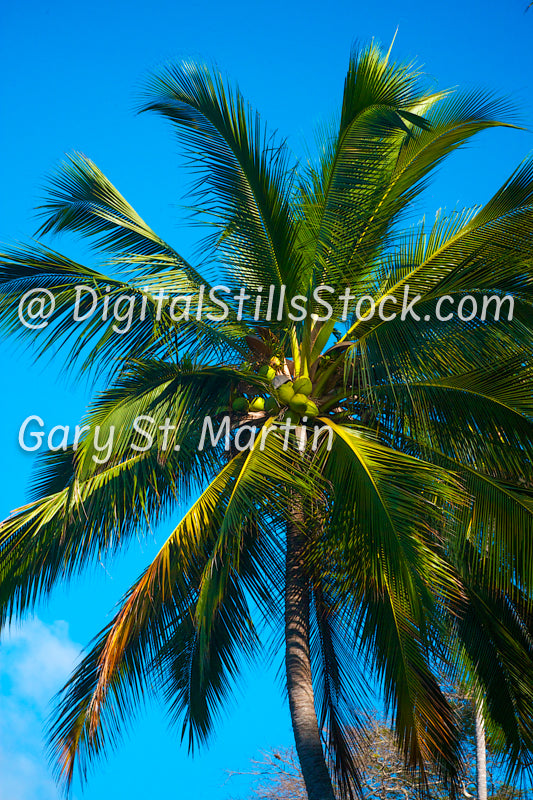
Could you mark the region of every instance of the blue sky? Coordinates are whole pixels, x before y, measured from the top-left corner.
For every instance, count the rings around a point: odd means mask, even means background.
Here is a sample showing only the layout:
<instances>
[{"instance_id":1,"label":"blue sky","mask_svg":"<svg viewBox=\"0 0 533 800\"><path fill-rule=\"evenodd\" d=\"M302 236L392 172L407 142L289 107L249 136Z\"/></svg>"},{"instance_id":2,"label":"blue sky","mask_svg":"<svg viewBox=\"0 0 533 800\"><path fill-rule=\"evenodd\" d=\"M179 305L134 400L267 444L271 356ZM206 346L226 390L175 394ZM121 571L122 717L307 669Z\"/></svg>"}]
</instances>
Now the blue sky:
<instances>
[{"instance_id":1,"label":"blue sky","mask_svg":"<svg viewBox=\"0 0 533 800\"><path fill-rule=\"evenodd\" d=\"M374 38L388 45L399 27L394 52L399 59L415 58L438 87L481 86L512 97L520 108L525 126L533 125L532 76L533 12L524 13L527 0L448 0L446 4L415 1L404 3L305 2L297 0L214 3L153 0L149 3L94 0L91 4L30 2L3 7L1 30L1 191L0 239L27 239L36 229L33 213L45 176L69 150L79 150L92 158L156 231L191 259L198 231L188 231L182 206L187 177L169 128L153 116L135 116L136 91L147 73L166 61L190 57L215 61L238 81L243 92L299 153L317 124L331 116L339 101L350 43ZM52 800L59 797L47 770L40 730L52 695L66 677L80 649L106 622L115 602L146 564L166 532L163 528L115 561L97 568L70 589L62 589L37 610L37 617L14 630L0 648L0 800ZM250 778L228 780L224 770L244 770L261 749L292 743L287 709L274 669L262 665L248 674L245 687L220 725L210 748L191 759L169 731L160 709L151 707L135 726L127 740L105 765L99 766L84 792L76 785L73 796L88 799L158 796L173 798L244 798ZM20 423L30 414L39 414L49 426L77 422L89 397L88 389L59 376L61 362L34 365L30 355L3 341L0 352L4 391L0 394L2 428L0 518L25 501L34 456L21 451L16 440ZM483 202L533 146L531 130L488 133L452 160L425 195L424 209L430 217L441 205L450 208ZM81 260L88 252L74 240L66 239L54 245Z\"/></svg>"}]
</instances>

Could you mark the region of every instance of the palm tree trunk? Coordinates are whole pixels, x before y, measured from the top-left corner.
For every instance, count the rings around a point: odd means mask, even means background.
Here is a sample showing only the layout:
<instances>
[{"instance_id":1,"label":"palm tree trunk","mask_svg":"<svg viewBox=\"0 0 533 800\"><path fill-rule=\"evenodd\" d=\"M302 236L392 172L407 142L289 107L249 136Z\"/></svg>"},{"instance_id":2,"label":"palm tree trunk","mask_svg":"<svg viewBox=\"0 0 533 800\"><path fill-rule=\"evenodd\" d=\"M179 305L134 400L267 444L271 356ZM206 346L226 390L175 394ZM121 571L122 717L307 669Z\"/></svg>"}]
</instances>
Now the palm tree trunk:
<instances>
[{"instance_id":1,"label":"palm tree trunk","mask_svg":"<svg viewBox=\"0 0 533 800\"><path fill-rule=\"evenodd\" d=\"M296 499L292 522L288 524L286 556L285 632L286 652L286 670L289 704L296 747L305 784L308 800L335 800L330 774L324 756L315 708L309 645L310 611L309 581L306 576L305 561L305 538L301 528L302 518L301 507Z\"/></svg>"},{"instance_id":2,"label":"palm tree trunk","mask_svg":"<svg viewBox=\"0 0 533 800\"><path fill-rule=\"evenodd\" d=\"M487 781L486 758L486 752L485 729L481 702L475 699L475 730L476 752L476 773L477 795L477 800L487 800Z\"/></svg>"}]
</instances>

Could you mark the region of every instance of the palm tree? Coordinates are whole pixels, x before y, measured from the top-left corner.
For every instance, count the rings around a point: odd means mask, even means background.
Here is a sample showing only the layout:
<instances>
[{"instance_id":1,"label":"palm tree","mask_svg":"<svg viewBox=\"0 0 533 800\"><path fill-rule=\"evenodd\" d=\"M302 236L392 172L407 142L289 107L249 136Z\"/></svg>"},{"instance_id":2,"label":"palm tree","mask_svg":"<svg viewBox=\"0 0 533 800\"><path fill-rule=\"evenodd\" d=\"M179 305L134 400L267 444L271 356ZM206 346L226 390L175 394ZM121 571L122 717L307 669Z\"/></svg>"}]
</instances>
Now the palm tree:
<instances>
[{"instance_id":1,"label":"palm tree","mask_svg":"<svg viewBox=\"0 0 533 800\"><path fill-rule=\"evenodd\" d=\"M351 53L339 118L319 134L317 156L300 163L216 69L189 63L168 67L149 81L142 110L159 113L173 124L197 174L192 190L199 220L209 225L201 266L194 267L151 229L88 158L72 155L51 181L39 233L75 232L89 237L106 259L98 270L76 263L41 243L11 248L1 260L2 306L5 330L35 337L40 351L70 347L66 354L106 383L86 415L79 441L42 458L31 502L3 523L0 541L2 622L23 614L56 586L130 541L185 501L189 508L90 648L61 694L50 734L59 771L69 784L77 763L84 777L94 758L108 750L145 695L159 691L192 747L205 740L242 664L269 635L276 646L283 631L288 699L298 754L309 800L328 800L357 791L357 760L346 730L361 727L368 669L382 688L402 752L423 783L428 759L449 777L451 797L456 789L460 750L455 715L435 677L452 619L462 662L475 674L516 769L532 749L533 721L531 627L533 496L531 489L533 445L532 358L533 162L524 162L485 206L412 225L414 203L443 159L480 131L514 122L509 105L481 92L428 92L413 65L394 64L375 45ZM36 332L18 324L20 294L40 287L53 291L56 304L49 326ZM489 303L482 318L437 320L435 303L479 302L487 294L514 297L514 318L499 320L498 301ZM415 310L390 321L345 308L347 286L355 298L370 296L387 308L420 298ZM133 325L92 314L93 297L122 313L132 298ZM79 318L72 324L73 288L82 285ZM299 320L290 299L299 296L307 311ZM227 433L214 443L205 421ZM183 298L174 305L160 293ZM215 299L224 296L227 315Z\"/></svg>"}]
</instances>

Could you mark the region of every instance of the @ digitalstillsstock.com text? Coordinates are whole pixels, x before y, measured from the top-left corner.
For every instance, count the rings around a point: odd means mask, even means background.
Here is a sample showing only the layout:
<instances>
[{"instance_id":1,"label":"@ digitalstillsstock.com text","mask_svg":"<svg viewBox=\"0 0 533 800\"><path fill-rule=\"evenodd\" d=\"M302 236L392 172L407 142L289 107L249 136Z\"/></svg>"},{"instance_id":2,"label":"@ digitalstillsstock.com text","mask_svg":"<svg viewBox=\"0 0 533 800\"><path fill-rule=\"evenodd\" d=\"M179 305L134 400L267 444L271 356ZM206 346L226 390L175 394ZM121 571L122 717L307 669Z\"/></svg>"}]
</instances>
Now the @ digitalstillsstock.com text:
<instances>
[{"instance_id":1,"label":"@ digitalstillsstock.com text","mask_svg":"<svg viewBox=\"0 0 533 800\"><path fill-rule=\"evenodd\" d=\"M514 300L513 295L485 294L480 296L467 294L457 297L447 294L435 297L431 305L406 282L399 290L374 297L369 294L357 294L348 287L341 292L326 284L317 286L309 296L300 294L290 295L286 286L276 286L232 289L222 284L212 286L200 285L195 292L171 294L163 288L151 291L149 286L129 293L108 285L102 288L85 285L72 286L66 299L64 288L59 303L53 292L45 287L31 289L22 295L18 304L18 318L24 327L37 330L46 328L58 314L71 313L72 323L79 324L96 318L104 323L113 321L112 330L119 335L127 333L137 321L142 322L148 318L160 321L164 318L173 324L190 320L220 322L228 320L262 322L280 321L285 318L297 324L310 317L313 322L325 322L333 318L340 322L369 321L375 317L383 322L402 320L447 322L455 318L466 323L476 319L513 320Z\"/></svg>"}]
</instances>

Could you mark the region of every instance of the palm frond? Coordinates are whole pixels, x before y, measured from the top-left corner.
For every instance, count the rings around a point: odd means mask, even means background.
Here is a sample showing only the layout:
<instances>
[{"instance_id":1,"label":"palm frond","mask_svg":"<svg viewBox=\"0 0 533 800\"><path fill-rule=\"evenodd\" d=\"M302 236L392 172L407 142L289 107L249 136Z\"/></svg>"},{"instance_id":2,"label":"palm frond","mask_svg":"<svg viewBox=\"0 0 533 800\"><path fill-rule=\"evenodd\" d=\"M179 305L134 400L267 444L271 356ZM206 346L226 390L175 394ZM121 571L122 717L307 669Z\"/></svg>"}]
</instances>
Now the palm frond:
<instances>
[{"instance_id":1,"label":"palm frond","mask_svg":"<svg viewBox=\"0 0 533 800\"><path fill-rule=\"evenodd\" d=\"M447 218L438 215L432 230L427 235L422 224L403 241L399 236L399 245L377 272L379 284L366 282L355 287L356 293L366 294L379 288L376 305L386 296L395 298L399 303L405 295L410 300L419 295L424 299L435 299L457 291L467 293L474 289L496 292L530 291L533 250L533 159L525 162L483 208L473 215L468 212ZM385 323L377 316L355 320L345 338L361 338Z\"/></svg>"},{"instance_id":2,"label":"palm frond","mask_svg":"<svg viewBox=\"0 0 533 800\"><path fill-rule=\"evenodd\" d=\"M330 528L341 549L345 576L343 585L347 603L351 596L354 612L355 644L365 653L383 686L386 704L394 707L396 731L401 748L412 768L418 768L423 780L426 761L435 761L454 782L460 759L460 749L453 714L431 670L430 631L434 614L434 592L454 595L461 591L452 569L447 565L435 528L435 499L444 494L452 502L460 501L460 491L448 475L431 465L384 447L363 433L323 419L336 433L326 474L336 489Z\"/></svg>"},{"instance_id":3,"label":"palm frond","mask_svg":"<svg viewBox=\"0 0 533 800\"><path fill-rule=\"evenodd\" d=\"M162 256L187 275L192 284L200 284L204 280L176 251L156 235L95 164L85 156L75 152L64 161L48 182L46 200L36 211L44 220L36 235L68 231L75 232L87 237L96 237L97 248L127 263L130 256L143 258L143 270L149 274L155 267L156 272Z\"/></svg>"},{"instance_id":4,"label":"palm frond","mask_svg":"<svg viewBox=\"0 0 533 800\"><path fill-rule=\"evenodd\" d=\"M289 295L296 292L298 255L294 252L295 224L290 203L293 168L287 146L266 131L257 112L253 111L237 89L229 88L217 68L186 62L178 66L169 66L149 81L142 110L160 113L175 125L199 176L192 190L219 229L216 243L226 266L250 287L286 284Z\"/></svg>"},{"instance_id":5,"label":"palm frond","mask_svg":"<svg viewBox=\"0 0 533 800\"><path fill-rule=\"evenodd\" d=\"M119 276L107 275L85 267L40 244L12 249L0 255L0 301L2 312L2 325L4 332L37 343L37 356L69 346L67 363L78 363L82 359L82 369L96 368L115 371L123 358L148 357L171 358L184 351L201 352L206 358L210 354L220 359L247 350L241 341L249 329L236 321L231 311L227 319L215 324L207 318L197 319L197 311L178 321L172 318L172 308L157 299L161 291L181 296L198 295L198 288L182 270L150 274L144 278L138 276L129 281ZM31 329L21 324L19 313L20 298L28 291L38 292L43 287L54 296L55 308L45 328ZM122 303L116 315L125 315L128 303L132 304L131 322L128 327L127 315L121 322L114 314L115 305ZM220 316L220 309L207 302L202 313ZM79 292L79 301L76 306L78 286L83 287ZM104 303L110 311L104 316ZM73 315L77 306L77 321Z\"/></svg>"},{"instance_id":6,"label":"palm frond","mask_svg":"<svg viewBox=\"0 0 533 800\"><path fill-rule=\"evenodd\" d=\"M208 736L213 716L228 688L228 681L237 671L236 649L252 647L257 635L251 624L244 589L255 588L255 594L268 603L270 581L276 578L269 573L270 553L275 546L276 517L285 514L287 494L295 489L305 497L314 493L313 475L302 474L294 465L295 451L283 449L283 437L273 431L261 446L236 456L223 467L181 520L147 570L129 592L111 625L105 630L65 688L51 732L54 751L67 784L71 782L76 759L85 777L89 762L100 753L105 743L112 743L130 712L130 703L139 697L138 687L145 686L153 668L162 677L173 716L185 718L183 733L189 728L189 745Z\"/></svg>"}]
</instances>

